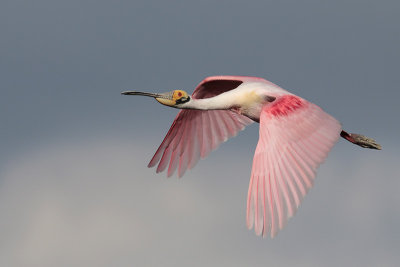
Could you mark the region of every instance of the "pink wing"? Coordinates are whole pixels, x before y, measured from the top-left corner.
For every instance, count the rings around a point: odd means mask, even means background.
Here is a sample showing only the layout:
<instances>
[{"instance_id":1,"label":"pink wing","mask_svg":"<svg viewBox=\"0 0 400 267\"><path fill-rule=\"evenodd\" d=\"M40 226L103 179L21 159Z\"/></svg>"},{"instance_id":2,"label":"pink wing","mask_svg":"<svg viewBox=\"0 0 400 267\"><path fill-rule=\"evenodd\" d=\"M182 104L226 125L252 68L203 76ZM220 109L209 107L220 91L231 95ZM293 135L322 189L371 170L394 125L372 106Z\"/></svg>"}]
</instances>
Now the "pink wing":
<instances>
[{"instance_id":1,"label":"pink wing","mask_svg":"<svg viewBox=\"0 0 400 267\"><path fill-rule=\"evenodd\" d=\"M322 163L337 140L341 130L341 126L338 121L326 113L319 107L301 98L291 95L286 95L276 99L273 103L263 106L260 119L259 141L254 155L252 171L248 194L247 207L247 225L250 230L254 224L256 234L266 236L270 232L271 237L275 236L280 228L281 230L289 218L294 215L303 198L312 186L317 167Z\"/></svg>"},{"instance_id":2,"label":"pink wing","mask_svg":"<svg viewBox=\"0 0 400 267\"><path fill-rule=\"evenodd\" d=\"M189 169L195 166L199 159L207 156L210 152L218 147L221 143L234 136L247 125L253 122L251 119L228 110L211 110L207 111L195 110L181 110L176 117L170 129L147 167L152 167L158 164L157 173L164 171L168 166L168 176L171 176L178 168L178 176L181 177L189 167ZM192 97L198 99L211 97L236 88L245 81L253 80L256 81L265 81L264 79L252 77L234 76L216 76L207 78L198 85L193 93Z\"/></svg>"}]
</instances>

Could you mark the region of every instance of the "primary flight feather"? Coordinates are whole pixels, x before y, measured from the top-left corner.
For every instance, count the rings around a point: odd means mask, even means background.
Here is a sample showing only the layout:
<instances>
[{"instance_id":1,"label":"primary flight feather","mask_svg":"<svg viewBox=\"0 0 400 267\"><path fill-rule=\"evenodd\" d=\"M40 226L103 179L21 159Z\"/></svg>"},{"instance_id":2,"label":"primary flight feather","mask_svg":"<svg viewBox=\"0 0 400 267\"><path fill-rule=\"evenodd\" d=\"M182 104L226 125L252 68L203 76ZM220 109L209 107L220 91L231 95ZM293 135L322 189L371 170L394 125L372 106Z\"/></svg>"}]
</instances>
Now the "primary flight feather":
<instances>
[{"instance_id":1,"label":"primary flight feather","mask_svg":"<svg viewBox=\"0 0 400 267\"><path fill-rule=\"evenodd\" d=\"M181 109L164 139L147 167L157 166L157 173L166 170L169 177L177 170L179 178L189 169L195 166L199 159L205 157L222 143L253 122L259 122L259 140L255 151L248 193L247 208L247 225L250 230L254 226L257 235L274 237L285 225L288 219L293 216L307 192L312 187L316 171L340 136L359 146L375 149L382 149L373 139L357 134L350 134L342 130L340 123L316 105L297 96L262 78L242 76L213 76L205 79L198 85L191 96L182 90L159 94L130 91L123 92L124 95L140 95L153 97L163 105Z\"/></svg>"}]
</instances>

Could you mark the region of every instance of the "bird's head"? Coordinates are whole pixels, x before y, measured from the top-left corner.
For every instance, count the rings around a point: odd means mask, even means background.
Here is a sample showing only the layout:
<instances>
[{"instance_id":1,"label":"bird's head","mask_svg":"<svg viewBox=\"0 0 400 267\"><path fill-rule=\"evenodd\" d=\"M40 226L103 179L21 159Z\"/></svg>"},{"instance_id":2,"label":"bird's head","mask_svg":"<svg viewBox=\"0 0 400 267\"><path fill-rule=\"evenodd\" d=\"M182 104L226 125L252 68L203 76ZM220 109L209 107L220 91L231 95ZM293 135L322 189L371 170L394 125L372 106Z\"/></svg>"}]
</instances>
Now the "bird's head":
<instances>
[{"instance_id":1,"label":"bird's head","mask_svg":"<svg viewBox=\"0 0 400 267\"><path fill-rule=\"evenodd\" d=\"M155 98L158 102L164 105L177 108L182 108L184 104L190 101L191 99L187 92L186 92L182 90L175 90L173 91L159 94L157 93L150 93L134 91L126 91L121 93L121 94L126 95L136 95L147 96Z\"/></svg>"}]
</instances>

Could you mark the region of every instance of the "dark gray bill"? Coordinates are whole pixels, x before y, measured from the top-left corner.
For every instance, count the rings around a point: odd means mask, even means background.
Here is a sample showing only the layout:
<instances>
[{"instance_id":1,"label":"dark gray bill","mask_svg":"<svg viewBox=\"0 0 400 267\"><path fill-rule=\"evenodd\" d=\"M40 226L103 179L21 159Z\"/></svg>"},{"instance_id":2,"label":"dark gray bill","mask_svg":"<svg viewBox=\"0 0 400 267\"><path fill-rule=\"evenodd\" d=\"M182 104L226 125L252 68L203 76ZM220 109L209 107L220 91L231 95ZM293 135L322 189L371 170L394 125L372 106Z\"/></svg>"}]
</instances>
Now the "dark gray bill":
<instances>
[{"instance_id":1,"label":"dark gray bill","mask_svg":"<svg viewBox=\"0 0 400 267\"><path fill-rule=\"evenodd\" d=\"M152 97L156 98L161 97L163 97L163 95L159 94L143 92L135 91L125 91L120 94L125 95L136 95Z\"/></svg>"}]
</instances>

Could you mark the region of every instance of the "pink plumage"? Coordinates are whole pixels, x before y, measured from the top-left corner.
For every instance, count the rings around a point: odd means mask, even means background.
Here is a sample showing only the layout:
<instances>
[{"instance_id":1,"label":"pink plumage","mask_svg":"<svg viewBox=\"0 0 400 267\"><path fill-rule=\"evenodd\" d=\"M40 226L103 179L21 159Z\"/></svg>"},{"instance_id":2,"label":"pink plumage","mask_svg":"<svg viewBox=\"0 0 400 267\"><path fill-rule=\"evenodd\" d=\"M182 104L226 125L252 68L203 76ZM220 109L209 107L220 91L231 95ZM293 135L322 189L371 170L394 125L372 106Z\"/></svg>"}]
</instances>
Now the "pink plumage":
<instances>
[{"instance_id":1,"label":"pink plumage","mask_svg":"<svg viewBox=\"0 0 400 267\"><path fill-rule=\"evenodd\" d=\"M166 136L147 167L152 167L158 164L157 172L163 172L168 167L168 176L171 176L178 168L178 176L182 177L186 170L194 167L200 158L205 158L211 151L216 149L221 143L234 136L247 125L252 123L253 121L246 117L229 110L200 110L184 109L179 112ZM192 97L199 99L209 98L230 90L235 88L240 85L243 81L237 78L230 77L224 80L224 76L217 76L213 78L207 78L196 87ZM264 80L258 77L259 80Z\"/></svg>"},{"instance_id":2,"label":"pink plumage","mask_svg":"<svg viewBox=\"0 0 400 267\"><path fill-rule=\"evenodd\" d=\"M317 168L325 159L329 152L340 136L359 146L376 149L382 149L373 139L357 134L349 134L342 130L339 122L319 107L297 96L262 78L242 76L213 76L205 79L195 89L192 96L181 90L176 90L162 94L156 94L132 91L122 93L126 95L140 95L153 97L162 104L181 109L164 139L147 167L157 166L157 173L167 170L167 175L171 176L177 170L179 178L188 170L194 167L200 158L204 158L222 143L253 122L260 122L259 140L255 151L248 192L247 209L247 228L254 228L257 235L274 237L285 225L288 219L295 214L302 200L313 184Z\"/></svg>"},{"instance_id":3,"label":"pink plumage","mask_svg":"<svg viewBox=\"0 0 400 267\"><path fill-rule=\"evenodd\" d=\"M278 230L283 228L287 221L296 211L307 191L312 187L317 168L323 161L339 137L341 127L338 121L323 111L317 106L298 97L291 95L285 95L275 100L270 106L265 106L262 110L260 120L259 141L254 155L252 171L248 194L247 215L247 225L250 229L254 225L256 233L266 235L270 233L271 237L275 236Z\"/></svg>"}]
</instances>

